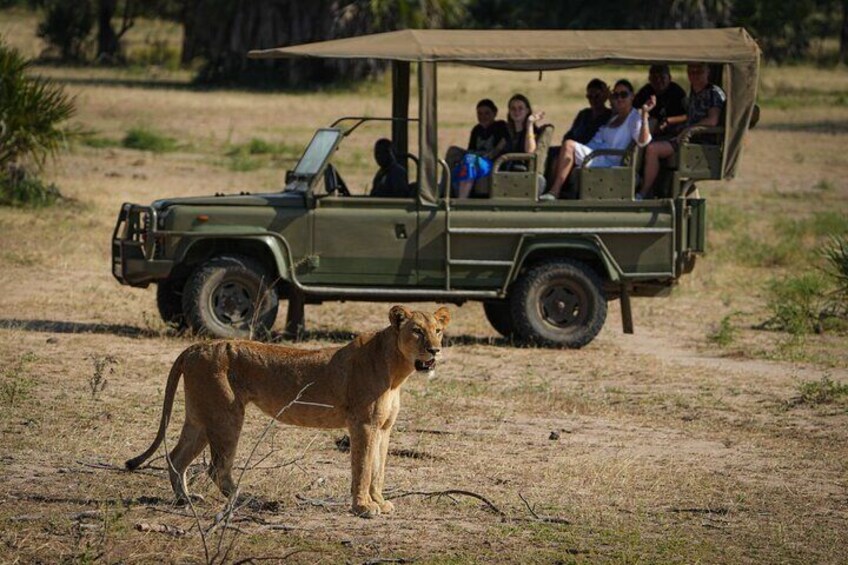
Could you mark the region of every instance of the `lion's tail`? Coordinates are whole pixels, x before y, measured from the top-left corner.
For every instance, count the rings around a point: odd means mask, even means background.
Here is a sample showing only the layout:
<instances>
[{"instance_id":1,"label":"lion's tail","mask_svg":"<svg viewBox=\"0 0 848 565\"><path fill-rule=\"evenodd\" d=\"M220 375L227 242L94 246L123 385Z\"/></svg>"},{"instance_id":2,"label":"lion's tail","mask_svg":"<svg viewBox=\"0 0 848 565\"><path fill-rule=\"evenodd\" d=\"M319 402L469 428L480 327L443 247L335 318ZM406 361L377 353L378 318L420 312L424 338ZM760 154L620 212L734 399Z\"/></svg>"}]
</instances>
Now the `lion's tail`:
<instances>
[{"instance_id":1,"label":"lion's tail","mask_svg":"<svg viewBox=\"0 0 848 565\"><path fill-rule=\"evenodd\" d=\"M184 358L187 351L184 351L173 364L167 380L163 405L163 409L160 424L157 435L152 444L146 451L136 457L126 461L125 466L127 470L132 471L136 469L154 453L155 453L165 437L166 429L168 425L179 380L184 371Z\"/></svg>"}]
</instances>

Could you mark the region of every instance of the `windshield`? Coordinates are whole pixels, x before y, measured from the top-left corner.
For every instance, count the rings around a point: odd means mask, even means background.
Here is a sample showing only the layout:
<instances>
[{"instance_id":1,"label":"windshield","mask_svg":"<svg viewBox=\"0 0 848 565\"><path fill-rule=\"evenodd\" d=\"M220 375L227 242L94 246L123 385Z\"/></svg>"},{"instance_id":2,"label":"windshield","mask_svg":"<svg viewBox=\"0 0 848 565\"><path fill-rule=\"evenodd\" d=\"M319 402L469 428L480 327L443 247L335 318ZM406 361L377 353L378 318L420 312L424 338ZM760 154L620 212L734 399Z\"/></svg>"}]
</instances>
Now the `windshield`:
<instances>
[{"instance_id":1,"label":"windshield","mask_svg":"<svg viewBox=\"0 0 848 565\"><path fill-rule=\"evenodd\" d=\"M341 136L341 131L336 129L322 129L317 131L306 150L294 169L294 174L299 177L308 177L316 175Z\"/></svg>"}]
</instances>

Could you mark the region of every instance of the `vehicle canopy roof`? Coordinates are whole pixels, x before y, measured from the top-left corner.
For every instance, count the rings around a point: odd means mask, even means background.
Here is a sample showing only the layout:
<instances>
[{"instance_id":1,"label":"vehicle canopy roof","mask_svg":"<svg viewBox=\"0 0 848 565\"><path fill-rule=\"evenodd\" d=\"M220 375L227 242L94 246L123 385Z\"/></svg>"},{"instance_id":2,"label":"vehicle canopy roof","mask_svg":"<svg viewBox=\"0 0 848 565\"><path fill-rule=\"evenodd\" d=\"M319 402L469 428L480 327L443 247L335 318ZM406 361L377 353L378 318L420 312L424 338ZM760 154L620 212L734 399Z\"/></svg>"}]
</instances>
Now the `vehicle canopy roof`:
<instances>
[{"instance_id":1,"label":"vehicle canopy roof","mask_svg":"<svg viewBox=\"0 0 848 565\"><path fill-rule=\"evenodd\" d=\"M515 71L535 71L556 70L610 63L641 64L703 62L713 65L722 65L723 71L720 82L727 94L725 145L723 160L723 177L733 178L738 165L743 138L751 118L756 97L760 51L752 37L742 28L672 30L404 30L284 47L250 51L249 57L258 59L300 57L355 59L366 58L393 61L395 71L412 62L419 62L419 129L422 166L420 181L423 201L434 202L436 192L436 64L442 61ZM405 117L405 108L398 104L395 92L394 117ZM408 79L405 86L394 80L394 90L405 89L408 98Z\"/></svg>"}]
</instances>

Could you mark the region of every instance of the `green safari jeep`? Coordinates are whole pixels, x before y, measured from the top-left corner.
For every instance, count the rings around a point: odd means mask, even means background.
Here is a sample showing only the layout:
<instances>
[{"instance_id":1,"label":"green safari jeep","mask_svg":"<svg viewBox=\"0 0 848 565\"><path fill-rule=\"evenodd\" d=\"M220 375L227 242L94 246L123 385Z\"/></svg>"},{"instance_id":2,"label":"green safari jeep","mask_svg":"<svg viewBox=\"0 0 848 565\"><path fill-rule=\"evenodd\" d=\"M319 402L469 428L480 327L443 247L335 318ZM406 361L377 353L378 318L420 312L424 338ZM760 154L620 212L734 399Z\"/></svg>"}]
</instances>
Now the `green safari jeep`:
<instances>
[{"instance_id":1,"label":"green safari jeep","mask_svg":"<svg viewBox=\"0 0 848 565\"><path fill-rule=\"evenodd\" d=\"M695 197L695 182L731 178L738 165L744 135L754 117L760 49L743 29L657 31L477 31L409 30L250 52L251 58L300 57L375 58L389 60L392 68L392 116L384 118L346 117L316 132L280 192L164 199L145 205L123 203L112 238L113 274L121 284L143 287L156 283L158 308L165 321L220 337L262 337L274 325L281 299L289 303L285 333L295 338L303 327L303 304L329 300L482 302L488 320L501 335L551 346L581 347L593 340L604 324L609 300L620 299L624 332L633 332L630 296L664 296L705 250L705 199ZM538 201L552 129L543 130L536 153L503 155L495 165L485 198L451 200L450 171L437 146L436 76L439 63L476 65L506 70L545 71L613 62L621 64L682 63L699 60L711 64L713 78L729 95L720 128L693 128L682 135L679 150L661 172L659 199L634 200L641 154L637 147L622 151L623 165L614 168L577 170L577 200ZM394 154L408 157L414 198L382 198L350 195L333 157L340 144L364 122L381 119L391 126ZM418 116L408 116L411 72L417 71ZM417 126L417 155L408 153L410 124ZM709 132L711 143L691 143L692 135ZM513 159L526 164L519 170L498 166ZM504 51L510 44L527 46L518 52Z\"/></svg>"}]
</instances>

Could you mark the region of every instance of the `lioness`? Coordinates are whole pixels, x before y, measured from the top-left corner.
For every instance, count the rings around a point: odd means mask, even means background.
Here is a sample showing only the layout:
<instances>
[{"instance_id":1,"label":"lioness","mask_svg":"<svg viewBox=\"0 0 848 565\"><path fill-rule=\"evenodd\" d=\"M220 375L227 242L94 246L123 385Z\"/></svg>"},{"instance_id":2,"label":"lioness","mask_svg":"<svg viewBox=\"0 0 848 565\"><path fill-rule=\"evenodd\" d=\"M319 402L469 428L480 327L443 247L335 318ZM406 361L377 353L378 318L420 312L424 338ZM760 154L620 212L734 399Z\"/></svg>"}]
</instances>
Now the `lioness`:
<instances>
[{"instance_id":1,"label":"lioness","mask_svg":"<svg viewBox=\"0 0 848 565\"><path fill-rule=\"evenodd\" d=\"M186 469L208 444L211 452L210 476L225 496L233 494L236 487L231 472L247 403L254 403L265 413L285 423L316 428L347 428L350 436L352 473L352 509L358 516L369 517L393 511L393 505L382 496L389 437L400 408L400 387L412 373L432 371L441 347L442 333L450 320L450 312L444 306L429 314L394 305L389 312L390 326L379 332L360 335L344 347L305 350L247 341L219 341L195 344L185 350L174 363L167 381L160 425L154 442L144 453L126 462L127 469L134 470L157 450L165 436L180 375L185 377L185 421L178 442L170 453L169 477L178 502L188 501L185 477Z\"/></svg>"}]
</instances>

